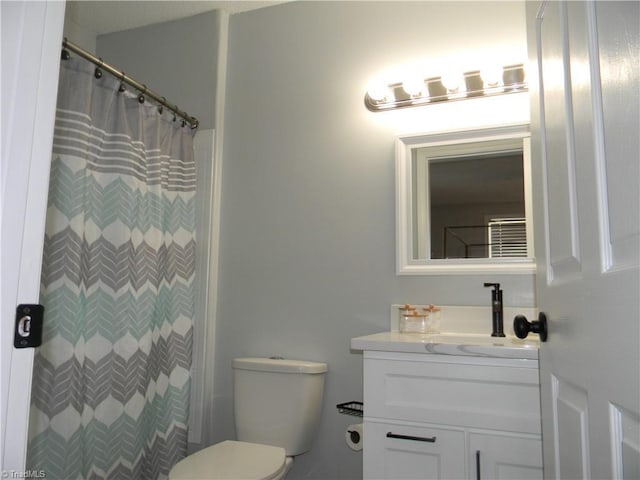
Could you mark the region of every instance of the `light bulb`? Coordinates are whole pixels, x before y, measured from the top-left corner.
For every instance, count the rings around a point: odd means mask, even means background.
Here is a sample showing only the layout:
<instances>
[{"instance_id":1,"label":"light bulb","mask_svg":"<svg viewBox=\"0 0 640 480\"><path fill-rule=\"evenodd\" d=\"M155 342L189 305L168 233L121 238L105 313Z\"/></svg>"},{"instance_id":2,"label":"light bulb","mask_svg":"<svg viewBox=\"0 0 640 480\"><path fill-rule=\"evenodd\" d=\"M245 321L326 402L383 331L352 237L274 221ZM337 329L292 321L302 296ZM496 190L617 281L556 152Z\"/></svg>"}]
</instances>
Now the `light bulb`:
<instances>
[{"instance_id":1,"label":"light bulb","mask_svg":"<svg viewBox=\"0 0 640 480\"><path fill-rule=\"evenodd\" d=\"M379 102L389 98L391 98L391 92L389 86L381 81L376 81L371 83L367 91L367 94L371 100Z\"/></svg>"},{"instance_id":2,"label":"light bulb","mask_svg":"<svg viewBox=\"0 0 640 480\"><path fill-rule=\"evenodd\" d=\"M503 68L499 66L492 65L486 67L481 70L481 76L483 80L486 87L495 87L501 85L503 80Z\"/></svg>"},{"instance_id":3,"label":"light bulb","mask_svg":"<svg viewBox=\"0 0 640 480\"><path fill-rule=\"evenodd\" d=\"M460 90L462 83L463 85L462 79L462 75L457 73L449 72L441 76L441 81L444 86L448 92L456 92Z\"/></svg>"},{"instance_id":4,"label":"light bulb","mask_svg":"<svg viewBox=\"0 0 640 480\"><path fill-rule=\"evenodd\" d=\"M411 76L404 80L402 84L402 88L403 88L405 92L412 96L422 96L425 89L425 83L423 79L417 76Z\"/></svg>"}]
</instances>

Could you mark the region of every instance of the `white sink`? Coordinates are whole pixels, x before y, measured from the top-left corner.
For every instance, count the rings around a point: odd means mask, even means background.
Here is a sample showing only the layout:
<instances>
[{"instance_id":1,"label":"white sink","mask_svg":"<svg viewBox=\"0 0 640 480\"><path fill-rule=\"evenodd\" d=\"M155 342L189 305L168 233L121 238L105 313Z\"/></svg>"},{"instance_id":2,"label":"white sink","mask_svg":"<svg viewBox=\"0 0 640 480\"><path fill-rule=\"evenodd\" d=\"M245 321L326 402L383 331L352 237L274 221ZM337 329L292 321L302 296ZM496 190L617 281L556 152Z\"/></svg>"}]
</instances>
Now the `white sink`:
<instances>
[{"instance_id":1,"label":"white sink","mask_svg":"<svg viewBox=\"0 0 640 480\"><path fill-rule=\"evenodd\" d=\"M513 336L501 337L492 337L488 334L444 333L434 334L401 333L390 331L351 339L351 348L355 350L370 350L396 352L492 357L507 358L538 359L539 342L536 336L531 336L526 339L519 339Z\"/></svg>"},{"instance_id":2,"label":"white sink","mask_svg":"<svg viewBox=\"0 0 640 480\"><path fill-rule=\"evenodd\" d=\"M488 334L476 334L454 333L442 333L438 334L430 334L424 335L429 343L437 343L477 345L510 346L526 345L527 340L520 339L514 336L498 337L493 337Z\"/></svg>"}]
</instances>

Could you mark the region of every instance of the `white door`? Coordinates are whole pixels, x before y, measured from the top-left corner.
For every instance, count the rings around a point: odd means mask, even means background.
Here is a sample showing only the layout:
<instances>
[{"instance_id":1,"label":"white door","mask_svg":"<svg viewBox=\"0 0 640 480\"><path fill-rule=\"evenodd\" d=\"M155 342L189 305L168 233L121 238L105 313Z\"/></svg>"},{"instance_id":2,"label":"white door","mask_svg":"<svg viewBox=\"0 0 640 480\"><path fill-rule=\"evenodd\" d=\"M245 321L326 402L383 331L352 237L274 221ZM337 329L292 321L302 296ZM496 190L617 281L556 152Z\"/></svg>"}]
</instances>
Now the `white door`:
<instances>
[{"instance_id":1,"label":"white door","mask_svg":"<svg viewBox=\"0 0 640 480\"><path fill-rule=\"evenodd\" d=\"M549 319L549 337L541 348L541 393L545 478L639 479L640 473L640 314L639 310L640 198L639 100L640 86L639 2L527 2L528 39L534 71L530 76L532 99L532 139L534 175L538 307Z\"/></svg>"},{"instance_id":2,"label":"white door","mask_svg":"<svg viewBox=\"0 0 640 480\"><path fill-rule=\"evenodd\" d=\"M15 309L18 304L38 303L42 251L60 55L64 14L64 2L42 2L17 1L1 2L2 40L2 101L1 226L1 304L0 351L1 355L0 470L4 479L6 471L23 472L26 449L33 355L33 348L14 349L13 342Z\"/></svg>"}]
</instances>

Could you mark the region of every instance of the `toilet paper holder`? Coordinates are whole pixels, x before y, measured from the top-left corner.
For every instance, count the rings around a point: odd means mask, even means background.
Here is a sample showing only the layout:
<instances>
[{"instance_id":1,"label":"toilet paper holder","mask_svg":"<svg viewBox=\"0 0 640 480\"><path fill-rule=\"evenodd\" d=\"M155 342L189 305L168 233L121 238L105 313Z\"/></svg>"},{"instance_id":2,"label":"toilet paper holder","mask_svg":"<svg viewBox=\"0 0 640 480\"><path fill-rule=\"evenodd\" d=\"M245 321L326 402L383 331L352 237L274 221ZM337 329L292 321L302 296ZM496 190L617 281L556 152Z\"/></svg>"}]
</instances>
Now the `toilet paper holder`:
<instances>
[{"instance_id":1,"label":"toilet paper holder","mask_svg":"<svg viewBox=\"0 0 640 480\"><path fill-rule=\"evenodd\" d=\"M345 432L345 441L348 447L352 450L357 452L362 451L363 447L363 426L362 422L357 424L353 424L348 426Z\"/></svg>"},{"instance_id":2,"label":"toilet paper holder","mask_svg":"<svg viewBox=\"0 0 640 480\"><path fill-rule=\"evenodd\" d=\"M355 429L347 429L347 433L349 434L351 442L355 443L353 444L358 444L361 440L361 435L359 431Z\"/></svg>"}]
</instances>

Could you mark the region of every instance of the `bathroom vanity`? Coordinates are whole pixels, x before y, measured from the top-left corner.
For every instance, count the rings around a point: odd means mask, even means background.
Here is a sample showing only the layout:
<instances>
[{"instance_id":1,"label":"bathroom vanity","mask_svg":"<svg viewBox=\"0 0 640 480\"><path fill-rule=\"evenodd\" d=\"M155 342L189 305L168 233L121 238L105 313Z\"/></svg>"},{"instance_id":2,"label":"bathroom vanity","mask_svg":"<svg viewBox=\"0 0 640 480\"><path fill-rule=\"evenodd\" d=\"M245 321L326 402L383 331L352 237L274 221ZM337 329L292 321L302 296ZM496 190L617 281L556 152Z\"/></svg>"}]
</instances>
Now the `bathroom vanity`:
<instances>
[{"instance_id":1,"label":"bathroom vanity","mask_svg":"<svg viewBox=\"0 0 640 480\"><path fill-rule=\"evenodd\" d=\"M537 339L521 340L511 335L498 339L487 334L407 334L391 331L352 339L351 349L364 351L364 418L363 475L366 479L542 479L542 462Z\"/></svg>"}]
</instances>

